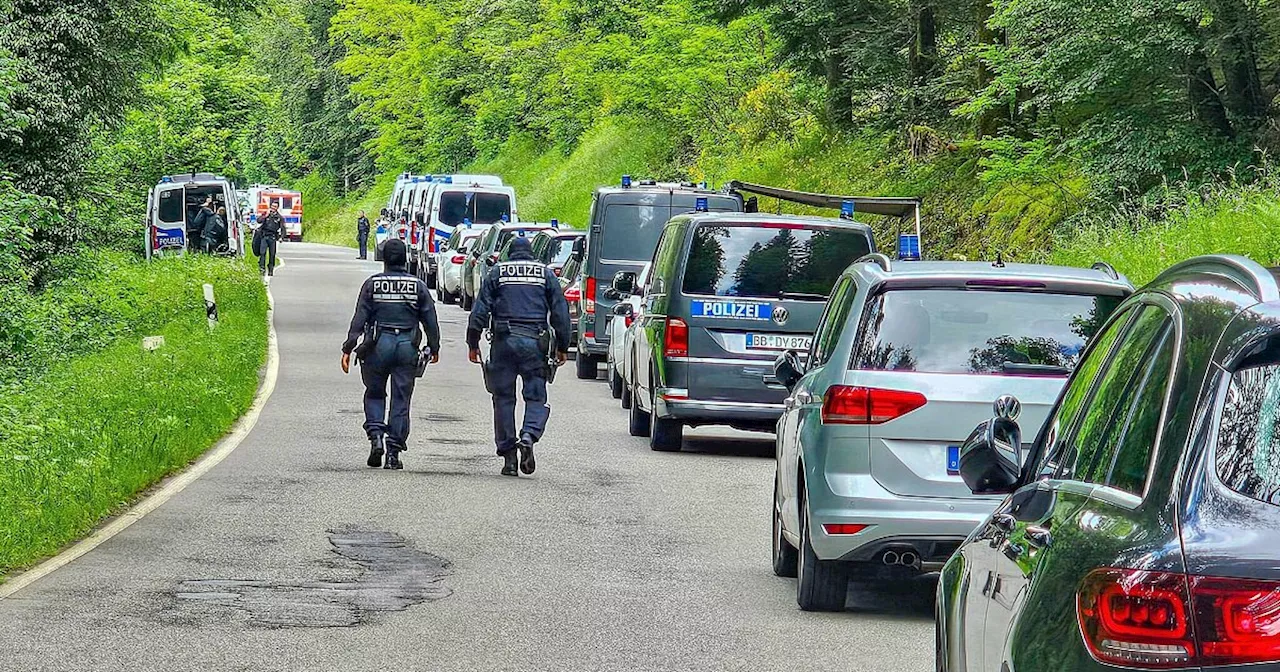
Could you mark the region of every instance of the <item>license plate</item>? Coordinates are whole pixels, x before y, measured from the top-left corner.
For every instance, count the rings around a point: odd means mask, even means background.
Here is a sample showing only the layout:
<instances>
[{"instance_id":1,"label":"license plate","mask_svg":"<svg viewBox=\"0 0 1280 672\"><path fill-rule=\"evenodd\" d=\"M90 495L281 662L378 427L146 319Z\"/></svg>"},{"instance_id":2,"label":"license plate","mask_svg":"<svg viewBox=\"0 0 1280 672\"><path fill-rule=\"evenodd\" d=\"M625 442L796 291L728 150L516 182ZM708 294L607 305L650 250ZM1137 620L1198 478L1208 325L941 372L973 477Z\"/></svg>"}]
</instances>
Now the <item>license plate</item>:
<instances>
[{"instance_id":1,"label":"license plate","mask_svg":"<svg viewBox=\"0 0 1280 672\"><path fill-rule=\"evenodd\" d=\"M960 471L960 447L953 445L947 447L947 463L946 467L948 475L959 475Z\"/></svg>"},{"instance_id":2,"label":"license plate","mask_svg":"<svg viewBox=\"0 0 1280 672\"><path fill-rule=\"evenodd\" d=\"M813 337L804 335L750 334L746 336L746 348L751 349L776 350L791 350L804 351L810 348Z\"/></svg>"}]
</instances>

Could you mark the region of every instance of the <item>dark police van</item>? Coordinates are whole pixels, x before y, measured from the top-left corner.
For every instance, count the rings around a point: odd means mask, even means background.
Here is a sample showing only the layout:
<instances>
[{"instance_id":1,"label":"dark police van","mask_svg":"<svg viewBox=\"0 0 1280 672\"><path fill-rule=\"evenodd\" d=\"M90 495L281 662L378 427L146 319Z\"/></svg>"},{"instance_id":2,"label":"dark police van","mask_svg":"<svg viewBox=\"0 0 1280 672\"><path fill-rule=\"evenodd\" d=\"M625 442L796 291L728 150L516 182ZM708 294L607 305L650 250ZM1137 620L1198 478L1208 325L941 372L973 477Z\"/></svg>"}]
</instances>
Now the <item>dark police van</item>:
<instances>
[{"instance_id":1,"label":"dark police van","mask_svg":"<svg viewBox=\"0 0 1280 672\"><path fill-rule=\"evenodd\" d=\"M786 350L807 351L832 287L849 264L875 251L872 229L866 225L845 219L740 213L722 214L698 212L674 217L664 228L653 259L653 266L630 354L632 397L630 429L633 436L648 436L653 450L680 450L684 425L730 425L740 429L772 431L782 410L787 390L772 380L773 361ZM622 272L613 283L614 291L623 295L631 290L634 275Z\"/></svg>"},{"instance_id":2,"label":"dark police van","mask_svg":"<svg viewBox=\"0 0 1280 672\"><path fill-rule=\"evenodd\" d=\"M673 216L693 212L699 199L705 199L706 208L713 212L742 212L744 202L741 194L711 190L688 183L679 184L657 183L646 180L633 183L629 176L624 176L621 186L597 188L592 202L585 244L581 248L583 284L580 301L576 373L578 378L595 379L608 350L608 322L616 299L605 294L617 272L637 272L651 259L664 226Z\"/></svg>"}]
</instances>

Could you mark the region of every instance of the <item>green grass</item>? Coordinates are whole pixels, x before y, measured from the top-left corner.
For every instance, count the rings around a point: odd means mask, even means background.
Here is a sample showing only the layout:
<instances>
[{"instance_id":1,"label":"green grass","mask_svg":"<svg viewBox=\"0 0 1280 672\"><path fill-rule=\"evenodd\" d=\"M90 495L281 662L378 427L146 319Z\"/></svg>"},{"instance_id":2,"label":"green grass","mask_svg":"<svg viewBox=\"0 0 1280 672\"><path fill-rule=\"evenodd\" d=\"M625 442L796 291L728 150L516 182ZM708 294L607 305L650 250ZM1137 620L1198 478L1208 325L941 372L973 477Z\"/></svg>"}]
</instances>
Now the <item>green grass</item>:
<instances>
[{"instance_id":1,"label":"green grass","mask_svg":"<svg viewBox=\"0 0 1280 672\"><path fill-rule=\"evenodd\" d=\"M394 185L395 173L384 176L372 188L345 201L335 195L327 180L316 172L292 186L302 191L306 205L306 216L303 233L305 241L356 248L358 244L356 238L356 224L359 211L367 212L371 223L377 219L379 211L385 206Z\"/></svg>"},{"instance_id":2,"label":"green grass","mask_svg":"<svg viewBox=\"0 0 1280 672\"><path fill-rule=\"evenodd\" d=\"M34 563L82 535L158 480L196 458L214 443L252 403L265 357L267 336L265 291L251 263L195 257L148 264L136 263L96 275L84 288L90 296L98 289L108 298L143 274L154 277L153 290L137 302L140 315L129 328L114 329L115 341L90 353L57 361L36 376L12 381L0 393L0 573ZM200 285L212 281L219 301L221 324L211 332L206 327ZM142 335L164 335L167 345L154 353L141 350ZM38 297L48 304L55 297Z\"/></svg>"}]
</instances>

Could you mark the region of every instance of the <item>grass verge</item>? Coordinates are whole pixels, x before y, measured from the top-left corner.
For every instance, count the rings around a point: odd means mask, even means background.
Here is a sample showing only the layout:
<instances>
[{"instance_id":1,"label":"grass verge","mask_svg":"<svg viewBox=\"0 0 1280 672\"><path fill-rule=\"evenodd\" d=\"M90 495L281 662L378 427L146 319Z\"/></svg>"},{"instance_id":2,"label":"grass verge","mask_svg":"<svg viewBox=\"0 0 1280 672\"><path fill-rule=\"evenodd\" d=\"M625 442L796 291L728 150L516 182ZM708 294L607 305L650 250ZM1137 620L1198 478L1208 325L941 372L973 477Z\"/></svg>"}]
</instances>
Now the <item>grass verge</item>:
<instances>
[{"instance_id":1,"label":"grass verge","mask_svg":"<svg viewBox=\"0 0 1280 672\"><path fill-rule=\"evenodd\" d=\"M100 350L56 363L33 378L11 381L0 398L0 573L31 564L81 536L161 478L191 462L210 447L252 404L267 349L266 294L252 263L197 257L126 266L119 274L98 275L88 293L100 288L107 297L136 274L149 274L170 291L147 294L144 300L160 315L137 320L148 328L124 335ZM199 286L211 281L219 299L220 326L211 332L207 329ZM143 352L139 342L142 335L164 335L167 345L155 352Z\"/></svg>"}]
</instances>

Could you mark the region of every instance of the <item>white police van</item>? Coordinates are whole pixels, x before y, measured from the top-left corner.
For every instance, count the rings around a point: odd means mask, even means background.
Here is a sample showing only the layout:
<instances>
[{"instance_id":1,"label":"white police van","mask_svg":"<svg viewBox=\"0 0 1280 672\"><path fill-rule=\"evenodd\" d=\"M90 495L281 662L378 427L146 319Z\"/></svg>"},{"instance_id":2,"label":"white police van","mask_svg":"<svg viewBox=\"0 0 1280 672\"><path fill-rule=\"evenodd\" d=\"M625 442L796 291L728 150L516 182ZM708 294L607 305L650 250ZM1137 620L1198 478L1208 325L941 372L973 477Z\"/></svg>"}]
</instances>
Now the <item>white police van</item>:
<instances>
[{"instance_id":1,"label":"white police van","mask_svg":"<svg viewBox=\"0 0 1280 672\"><path fill-rule=\"evenodd\" d=\"M210 173L193 173L165 176L149 190L146 215L144 248L147 258L185 253L188 249L198 249L203 241L193 240L189 227L199 213L201 205L209 196L213 198L213 208L226 207L227 236L224 247L229 254L245 255L243 221L235 184L228 178Z\"/></svg>"}]
</instances>

